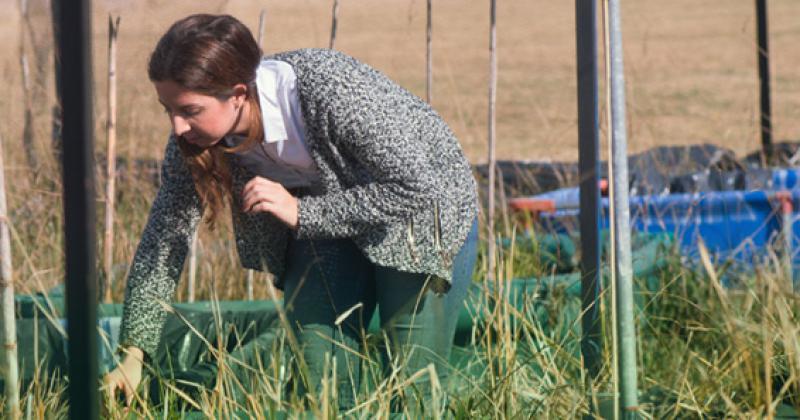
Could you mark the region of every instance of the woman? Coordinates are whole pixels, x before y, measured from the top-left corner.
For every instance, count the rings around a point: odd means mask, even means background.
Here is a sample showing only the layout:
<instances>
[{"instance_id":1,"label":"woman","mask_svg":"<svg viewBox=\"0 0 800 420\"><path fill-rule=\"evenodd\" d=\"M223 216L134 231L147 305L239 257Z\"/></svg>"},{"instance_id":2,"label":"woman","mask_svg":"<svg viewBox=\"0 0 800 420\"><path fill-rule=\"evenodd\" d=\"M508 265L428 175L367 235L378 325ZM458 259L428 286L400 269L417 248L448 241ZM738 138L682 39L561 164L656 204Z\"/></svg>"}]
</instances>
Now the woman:
<instances>
[{"instance_id":1,"label":"woman","mask_svg":"<svg viewBox=\"0 0 800 420\"><path fill-rule=\"evenodd\" d=\"M120 388L130 400L141 378L142 360L156 350L166 314L160 302L172 300L193 231L203 214L211 225L229 200L239 256L244 267L271 272L284 293L286 311L307 368L304 384L320 384L327 354L338 359L341 405L350 404L358 385L349 381L345 361L362 341L363 332L377 307L391 352L411 374L434 362L439 376L445 376L457 318L469 284L476 255L477 189L468 163L448 126L429 105L365 64L335 51L310 49L287 52L264 58L247 27L230 16L193 15L174 23L158 43L149 61L148 74L173 127L166 149L159 190L128 276L120 341L127 354L122 364L105 378L112 393Z\"/></svg>"}]
</instances>

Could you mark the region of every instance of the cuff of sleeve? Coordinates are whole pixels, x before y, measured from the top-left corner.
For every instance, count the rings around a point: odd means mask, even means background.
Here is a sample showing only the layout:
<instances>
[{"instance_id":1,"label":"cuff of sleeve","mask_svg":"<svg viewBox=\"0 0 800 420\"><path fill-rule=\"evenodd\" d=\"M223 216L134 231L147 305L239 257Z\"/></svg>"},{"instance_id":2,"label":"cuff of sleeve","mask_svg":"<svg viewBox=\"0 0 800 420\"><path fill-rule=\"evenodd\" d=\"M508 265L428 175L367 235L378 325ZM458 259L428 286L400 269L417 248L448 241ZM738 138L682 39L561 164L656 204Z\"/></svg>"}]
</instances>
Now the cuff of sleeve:
<instances>
[{"instance_id":1,"label":"cuff of sleeve","mask_svg":"<svg viewBox=\"0 0 800 420\"><path fill-rule=\"evenodd\" d=\"M144 357L144 363L150 364L152 360L157 347L157 343L149 343L144 340L136 340L125 338L118 343L117 347L116 352L118 356L123 356L127 354L126 349L129 347L136 347L142 350Z\"/></svg>"},{"instance_id":2,"label":"cuff of sleeve","mask_svg":"<svg viewBox=\"0 0 800 420\"><path fill-rule=\"evenodd\" d=\"M296 237L299 239L310 239L315 233L319 231L319 213L316 209L318 206L318 200L313 197L303 197L298 199L298 223L296 231Z\"/></svg>"}]
</instances>

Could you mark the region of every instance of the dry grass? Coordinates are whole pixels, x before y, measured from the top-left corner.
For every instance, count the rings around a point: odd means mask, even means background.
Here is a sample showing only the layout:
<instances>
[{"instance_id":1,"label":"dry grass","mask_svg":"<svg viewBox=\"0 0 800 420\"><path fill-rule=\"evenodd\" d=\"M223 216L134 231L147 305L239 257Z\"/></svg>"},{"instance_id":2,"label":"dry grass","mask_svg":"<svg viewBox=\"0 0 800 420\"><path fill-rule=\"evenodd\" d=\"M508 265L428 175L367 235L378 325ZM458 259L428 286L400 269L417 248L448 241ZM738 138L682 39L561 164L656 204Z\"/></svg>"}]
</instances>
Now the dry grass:
<instances>
[{"instance_id":1,"label":"dry grass","mask_svg":"<svg viewBox=\"0 0 800 420\"><path fill-rule=\"evenodd\" d=\"M676 253L666 253L669 264L649 288L639 283L637 321L640 403L642 418L773 418L781 410L800 408L800 357L797 296L787 289L783 269L776 257L733 291L719 285L720 269L707 263L704 271L685 266ZM604 334L601 374L594 389L586 391L579 353L579 329L575 319L581 300L561 287L549 288L547 300L530 297L520 304L509 305L509 290L494 285L483 294L486 303L473 306L478 320L474 325L471 345L460 350L470 361L458 369L449 400L434 398L419 413L413 405L406 406L405 418L578 418L587 413L592 398L606 399L612 389L610 374L610 334ZM238 359L222 350L224 343L207 343L210 353L218 357L217 385L190 395L178 389L173 381L163 381L162 405L151 405L144 394L129 412L112 401L104 404L108 418L182 418L183 412L195 411L195 418L278 417L278 411L289 412L288 418L303 418L303 411L320 418L393 418L388 400L411 391L407 383L414 377L429 379L427 370L382 379L375 371L379 363L376 353L363 353L364 365L375 386L356 395L356 407L341 413L334 403L337 390L331 377L323 378L323 386L305 400L291 393L292 371L285 366L290 346L279 332L273 344L254 362ZM63 382L43 377L24 392L24 402L33 409L34 418L64 417ZM512 247L500 256L499 283L520 272L518 267L527 263ZM603 330L610 331L610 317L605 313ZM243 362L251 374L241 375ZM609 307L606 294L604 311Z\"/></svg>"}]
</instances>

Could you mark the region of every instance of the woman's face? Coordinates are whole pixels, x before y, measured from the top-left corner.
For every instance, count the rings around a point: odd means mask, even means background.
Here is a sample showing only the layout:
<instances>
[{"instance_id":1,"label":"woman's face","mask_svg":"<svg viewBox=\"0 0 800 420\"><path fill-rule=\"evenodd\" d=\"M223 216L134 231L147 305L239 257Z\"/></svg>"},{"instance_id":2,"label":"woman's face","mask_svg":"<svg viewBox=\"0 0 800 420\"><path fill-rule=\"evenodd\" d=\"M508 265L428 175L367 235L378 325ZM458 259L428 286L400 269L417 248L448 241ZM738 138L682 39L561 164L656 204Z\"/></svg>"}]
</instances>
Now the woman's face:
<instances>
[{"instance_id":1,"label":"woman's face","mask_svg":"<svg viewBox=\"0 0 800 420\"><path fill-rule=\"evenodd\" d=\"M172 81L155 81L154 83L159 99L170 119L174 133L190 143L203 148L212 146L218 142L226 135L235 130L239 124L240 111L243 100L238 94L222 100L216 97L204 95L187 89Z\"/></svg>"}]
</instances>

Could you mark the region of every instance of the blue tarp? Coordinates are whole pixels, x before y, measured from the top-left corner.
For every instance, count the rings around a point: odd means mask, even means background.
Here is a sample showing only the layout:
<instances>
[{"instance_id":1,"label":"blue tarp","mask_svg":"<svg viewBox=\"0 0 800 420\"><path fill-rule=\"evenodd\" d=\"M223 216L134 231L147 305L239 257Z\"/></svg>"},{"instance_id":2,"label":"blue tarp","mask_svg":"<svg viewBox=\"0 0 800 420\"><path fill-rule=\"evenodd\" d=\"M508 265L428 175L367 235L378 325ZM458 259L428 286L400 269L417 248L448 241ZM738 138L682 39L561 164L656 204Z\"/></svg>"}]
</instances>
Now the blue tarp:
<instances>
[{"instance_id":1,"label":"blue tarp","mask_svg":"<svg viewBox=\"0 0 800 420\"><path fill-rule=\"evenodd\" d=\"M757 191L715 191L659 195L630 196L631 227L636 231L650 233L664 232L673 234L676 241L681 246L683 254L691 258L698 256L698 244L701 239L717 261L749 266L764 262L770 257L769 246L778 254L785 254L784 235L784 217L778 197L779 190L761 190ZM578 203L579 193L577 188L566 188L538 195L532 198L553 200L557 210L553 213L543 213L540 218L542 224L546 229L558 232L573 232L578 230ZM795 273L800 266L800 255L797 251L800 237L800 191L797 187L800 179L800 170L782 169L772 171L771 185L781 189L780 193L787 194L793 204L791 213L786 214L792 238L790 251ZM608 228L608 198L602 198L602 228Z\"/></svg>"}]
</instances>

